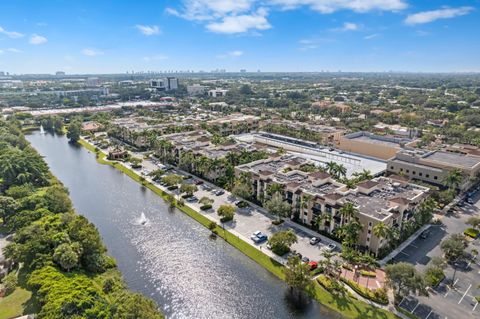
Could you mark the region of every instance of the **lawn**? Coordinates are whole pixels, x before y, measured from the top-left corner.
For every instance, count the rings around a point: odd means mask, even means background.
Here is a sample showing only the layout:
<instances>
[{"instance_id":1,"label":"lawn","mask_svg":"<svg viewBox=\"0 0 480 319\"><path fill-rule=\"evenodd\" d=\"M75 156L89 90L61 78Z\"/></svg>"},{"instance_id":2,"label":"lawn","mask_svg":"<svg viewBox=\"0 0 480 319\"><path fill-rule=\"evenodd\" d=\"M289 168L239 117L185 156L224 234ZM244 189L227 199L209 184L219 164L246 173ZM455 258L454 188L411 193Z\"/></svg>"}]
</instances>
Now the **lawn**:
<instances>
[{"instance_id":1,"label":"lawn","mask_svg":"<svg viewBox=\"0 0 480 319\"><path fill-rule=\"evenodd\" d=\"M367 304L347 296L341 296L333 295L315 282L315 294L314 298L320 303L331 309L340 313L347 318L384 319L398 319L398 317L392 313ZM233 246L276 276L284 281L285 278L282 265L257 249L231 233L223 230L218 224L215 230L217 234ZM163 198L166 201L168 201L168 194L154 185L146 181L141 181L139 176L131 170L120 164L105 160L105 154L99 153L96 160L100 163L115 167ZM211 220L187 206L184 205L180 206L175 200L175 206L182 211L206 227L211 223ZM79 143L89 150L95 153L95 147L80 139Z\"/></svg>"},{"instance_id":2,"label":"lawn","mask_svg":"<svg viewBox=\"0 0 480 319\"><path fill-rule=\"evenodd\" d=\"M24 306L28 301L31 297L31 292L21 287L17 287L14 292L5 297L0 299L0 319L7 319L23 315L24 313Z\"/></svg>"}]
</instances>

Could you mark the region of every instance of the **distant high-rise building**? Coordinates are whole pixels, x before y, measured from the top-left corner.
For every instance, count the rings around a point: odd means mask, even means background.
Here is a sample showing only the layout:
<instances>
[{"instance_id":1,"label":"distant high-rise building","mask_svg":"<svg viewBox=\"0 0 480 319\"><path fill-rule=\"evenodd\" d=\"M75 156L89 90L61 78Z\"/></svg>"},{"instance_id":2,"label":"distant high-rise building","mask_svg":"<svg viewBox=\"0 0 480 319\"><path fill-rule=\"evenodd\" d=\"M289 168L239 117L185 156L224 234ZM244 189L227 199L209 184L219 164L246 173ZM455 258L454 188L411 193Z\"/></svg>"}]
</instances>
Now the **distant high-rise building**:
<instances>
[{"instance_id":1,"label":"distant high-rise building","mask_svg":"<svg viewBox=\"0 0 480 319\"><path fill-rule=\"evenodd\" d=\"M100 81L98 77L88 77L86 81L86 85L89 87L93 87L98 86L100 85Z\"/></svg>"},{"instance_id":2,"label":"distant high-rise building","mask_svg":"<svg viewBox=\"0 0 480 319\"><path fill-rule=\"evenodd\" d=\"M64 76L67 74L63 71L58 71L54 74L57 76Z\"/></svg>"},{"instance_id":3,"label":"distant high-rise building","mask_svg":"<svg viewBox=\"0 0 480 319\"><path fill-rule=\"evenodd\" d=\"M178 89L178 79L174 77L166 77L168 78L160 79L155 79L151 80L150 84L152 88L154 88L159 91L167 91L174 90Z\"/></svg>"},{"instance_id":4,"label":"distant high-rise building","mask_svg":"<svg viewBox=\"0 0 480 319\"><path fill-rule=\"evenodd\" d=\"M4 71L0 71L0 76L5 76L5 72Z\"/></svg>"},{"instance_id":5,"label":"distant high-rise building","mask_svg":"<svg viewBox=\"0 0 480 319\"><path fill-rule=\"evenodd\" d=\"M240 73L246 73L247 72L246 69L242 69L241 68Z\"/></svg>"}]
</instances>

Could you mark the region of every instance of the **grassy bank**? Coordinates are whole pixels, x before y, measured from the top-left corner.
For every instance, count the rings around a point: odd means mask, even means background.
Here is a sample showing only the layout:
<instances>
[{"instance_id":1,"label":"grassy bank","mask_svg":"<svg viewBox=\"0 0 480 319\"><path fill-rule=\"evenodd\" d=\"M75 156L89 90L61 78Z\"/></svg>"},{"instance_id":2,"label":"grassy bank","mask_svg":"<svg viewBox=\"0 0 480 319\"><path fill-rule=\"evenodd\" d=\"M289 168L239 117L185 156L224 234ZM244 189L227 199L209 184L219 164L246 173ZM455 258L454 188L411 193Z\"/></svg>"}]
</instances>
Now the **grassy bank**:
<instances>
[{"instance_id":1,"label":"grassy bank","mask_svg":"<svg viewBox=\"0 0 480 319\"><path fill-rule=\"evenodd\" d=\"M315 281L315 299L323 305L341 314L347 318L390 319L398 318L394 314L367 304L348 296L337 296L331 294L317 283ZM282 265L235 235L217 225L216 232L231 245L262 266L280 279L284 280L285 278ZM158 195L168 202L168 194L153 184L146 181L142 181L137 174L123 165L106 160L106 155L101 152L96 152L95 147L82 139L78 142L90 151L97 154L97 161L101 164L113 166ZM184 205L180 205L175 201L174 206L206 227L211 223L211 220L189 207Z\"/></svg>"}]
</instances>

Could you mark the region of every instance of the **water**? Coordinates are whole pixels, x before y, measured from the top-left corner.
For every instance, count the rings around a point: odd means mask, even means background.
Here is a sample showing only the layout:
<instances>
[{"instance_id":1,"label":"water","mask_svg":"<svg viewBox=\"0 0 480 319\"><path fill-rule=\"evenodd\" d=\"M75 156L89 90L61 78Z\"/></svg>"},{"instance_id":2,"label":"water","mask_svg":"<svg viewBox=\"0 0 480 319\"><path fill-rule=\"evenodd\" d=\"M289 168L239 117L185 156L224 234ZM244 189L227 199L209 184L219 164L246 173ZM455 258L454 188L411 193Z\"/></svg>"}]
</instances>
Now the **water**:
<instances>
[{"instance_id":1,"label":"water","mask_svg":"<svg viewBox=\"0 0 480 319\"><path fill-rule=\"evenodd\" d=\"M290 318L341 318L316 302L310 302L301 309L293 307L286 297L287 286L256 263L220 239L215 240L209 239L210 232L191 218L176 209L172 209L159 197L112 167L98 164L94 155L83 148L68 144L65 136L57 136L37 132L26 137L45 159L53 172L69 190L76 211L84 215L97 226L111 255L115 257L129 287L154 299L168 318L226 318L230 319L273 318L277 319Z\"/></svg>"}]
</instances>

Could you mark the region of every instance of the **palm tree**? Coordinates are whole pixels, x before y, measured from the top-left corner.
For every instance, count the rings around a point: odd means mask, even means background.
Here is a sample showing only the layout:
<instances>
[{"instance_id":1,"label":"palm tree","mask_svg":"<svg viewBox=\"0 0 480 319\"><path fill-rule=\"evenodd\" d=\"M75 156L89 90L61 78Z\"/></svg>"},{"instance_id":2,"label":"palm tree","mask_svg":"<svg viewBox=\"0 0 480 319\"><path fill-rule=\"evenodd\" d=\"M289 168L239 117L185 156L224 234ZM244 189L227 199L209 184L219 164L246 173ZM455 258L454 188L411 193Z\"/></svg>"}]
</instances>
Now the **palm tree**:
<instances>
[{"instance_id":1,"label":"palm tree","mask_svg":"<svg viewBox=\"0 0 480 319\"><path fill-rule=\"evenodd\" d=\"M342 164L337 164L337 177L338 179L343 178L345 178L347 173L347 171L346 167Z\"/></svg>"},{"instance_id":2,"label":"palm tree","mask_svg":"<svg viewBox=\"0 0 480 319\"><path fill-rule=\"evenodd\" d=\"M330 175L335 176L337 175L337 164L334 162L332 161L325 164L326 168L326 170Z\"/></svg>"},{"instance_id":3,"label":"palm tree","mask_svg":"<svg viewBox=\"0 0 480 319\"><path fill-rule=\"evenodd\" d=\"M443 181L444 185L451 189L456 190L462 182L464 178L463 172L459 169L453 169L444 177L442 183Z\"/></svg>"},{"instance_id":4,"label":"palm tree","mask_svg":"<svg viewBox=\"0 0 480 319\"><path fill-rule=\"evenodd\" d=\"M283 190L283 185L276 183L272 183L267 186L267 193L271 196L276 193L281 193Z\"/></svg>"},{"instance_id":5,"label":"palm tree","mask_svg":"<svg viewBox=\"0 0 480 319\"><path fill-rule=\"evenodd\" d=\"M381 222L380 222L373 227L373 231L374 235L378 237L380 239L386 238L388 234L388 227L385 223Z\"/></svg>"},{"instance_id":6,"label":"palm tree","mask_svg":"<svg viewBox=\"0 0 480 319\"><path fill-rule=\"evenodd\" d=\"M356 179L358 182L366 180L369 180L373 178L373 175L372 175L370 170L364 169L360 172L356 172L352 174Z\"/></svg>"},{"instance_id":7,"label":"palm tree","mask_svg":"<svg viewBox=\"0 0 480 319\"><path fill-rule=\"evenodd\" d=\"M358 211L354 204L350 202L347 202L341 207L339 211L342 217L342 224L345 224L345 221L355 217Z\"/></svg>"}]
</instances>

